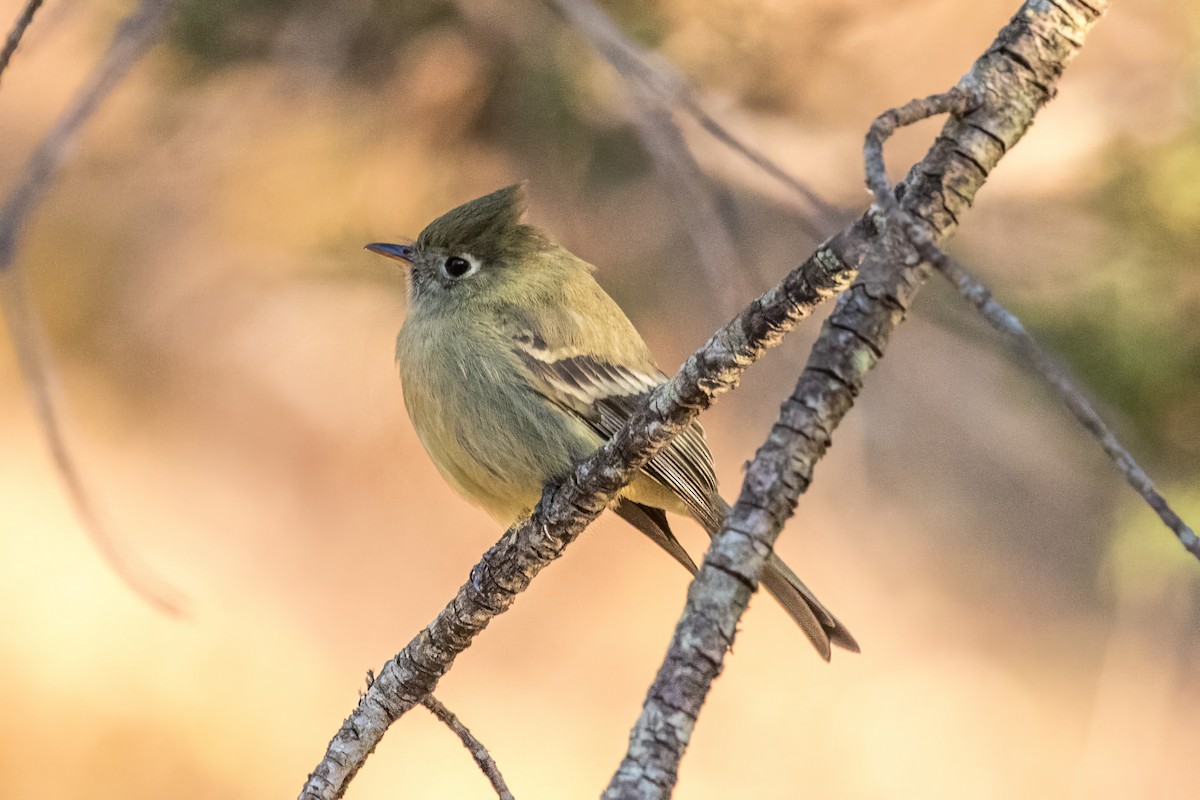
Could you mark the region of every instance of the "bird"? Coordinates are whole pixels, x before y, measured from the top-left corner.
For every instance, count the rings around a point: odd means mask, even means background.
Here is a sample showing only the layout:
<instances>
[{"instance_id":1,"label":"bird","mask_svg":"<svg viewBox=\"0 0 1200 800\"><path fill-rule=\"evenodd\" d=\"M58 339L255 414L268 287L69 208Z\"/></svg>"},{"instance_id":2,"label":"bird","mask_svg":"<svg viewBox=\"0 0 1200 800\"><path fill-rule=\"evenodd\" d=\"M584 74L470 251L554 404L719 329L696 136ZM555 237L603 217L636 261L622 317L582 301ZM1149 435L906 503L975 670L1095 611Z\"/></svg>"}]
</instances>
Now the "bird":
<instances>
[{"instance_id":1,"label":"bird","mask_svg":"<svg viewBox=\"0 0 1200 800\"><path fill-rule=\"evenodd\" d=\"M533 510L546 484L567 478L576 464L616 433L656 387L668 380L630 319L592 276L595 268L525 221L527 186L519 182L462 204L430 222L414 241L366 244L367 250L402 262L407 267L409 307L397 337L395 353L405 404L415 431L440 474L452 488L504 526L509 526ZM695 421L654 456L610 505L612 509L695 576L698 567L671 530L667 512L693 518L712 537L719 532L731 509L719 495L712 456L702 427ZM856 653L860 648L851 634L779 557L772 552L760 581L802 630L824 660L831 660L831 644Z\"/></svg>"}]
</instances>

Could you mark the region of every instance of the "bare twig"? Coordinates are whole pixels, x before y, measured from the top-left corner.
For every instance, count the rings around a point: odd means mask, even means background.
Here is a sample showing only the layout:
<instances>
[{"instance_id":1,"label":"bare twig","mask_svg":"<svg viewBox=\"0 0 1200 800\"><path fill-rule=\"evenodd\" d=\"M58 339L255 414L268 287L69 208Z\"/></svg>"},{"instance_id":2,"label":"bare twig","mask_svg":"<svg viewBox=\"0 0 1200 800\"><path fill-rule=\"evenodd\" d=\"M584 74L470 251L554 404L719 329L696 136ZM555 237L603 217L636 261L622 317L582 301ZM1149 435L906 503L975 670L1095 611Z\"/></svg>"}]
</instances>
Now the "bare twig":
<instances>
[{"instance_id":1,"label":"bare twig","mask_svg":"<svg viewBox=\"0 0 1200 800\"><path fill-rule=\"evenodd\" d=\"M652 69L604 12L585 0L550 0L552 4L577 26L615 69L626 85L632 111L632 122L664 184L678 201L673 206L691 241L711 292L720 299L723 311L733 313L740 307L738 288L754 289L749 273L730 270L731 265L739 263L729 221L719 208L670 111L679 89L671 90L671 102L663 102L664 86L675 78L655 79Z\"/></svg>"},{"instance_id":2,"label":"bare twig","mask_svg":"<svg viewBox=\"0 0 1200 800\"><path fill-rule=\"evenodd\" d=\"M673 204L679 214L705 273L710 290L721 299L723 312L734 313L740 306L738 284L752 291L755 283L747 271L729 269L740 262L729 222L720 212L710 189L705 183L702 171L695 161L669 111L665 110L639 84L632 84L629 89L633 98L635 127L658 169L662 180L681 201Z\"/></svg>"},{"instance_id":3,"label":"bare twig","mask_svg":"<svg viewBox=\"0 0 1200 800\"><path fill-rule=\"evenodd\" d=\"M101 63L97 67L50 132L28 161L23 178L0 211L0 270L11 267L18 237L30 214L49 188L53 175L61 164L80 129L134 64L158 39L174 6L174 0L142 0L138 7L119 24Z\"/></svg>"},{"instance_id":4,"label":"bare twig","mask_svg":"<svg viewBox=\"0 0 1200 800\"><path fill-rule=\"evenodd\" d=\"M924 260L932 264L980 313L993 328L1006 337L1017 352L1050 384L1073 415L1098 441L1106 454L1132 487L1158 515L1189 552L1200 559L1200 538L1174 511L1155 488L1149 476L1103 421L1061 363L1039 345L1017 317L995 300L991 291L936 245L922 226L899 205L887 180L882 154L883 142L898 128L939 113L962 113L972 99L956 90L946 94L913 101L902 108L889 110L873 122L864 147L869 186L890 222L898 224Z\"/></svg>"},{"instance_id":5,"label":"bare twig","mask_svg":"<svg viewBox=\"0 0 1200 800\"><path fill-rule=\"evenodd\" d=\"M12 56L19 45L36 12L43 5L43 0L29 0L15 22L13 27L8 36L2 51L0 51L0 78L2 78Z\"/></svg>"},{"instance_id":6,"label":"bare twig","mask_svg":"<svg viewBox=\"0 0 1200 800\"><path fill-rule=\"evenodd\" d=\"M300 796L306 800L329 800L342 796L350 780L381 739L389 725L428 695L455 659L494 618L507 609L541 569L557 558L650 458L718 397L736 386L742 372L811 312L815 305L845 289L855 272L824 247L712 336L708 342L685 362L676 376L653 392L642 410L634 414L618 434L581 463L564 483L547 487L532 516L510 529L473 569L469 580L434 621L387 663L329 745L324 758L309 777Z\"/></svg>"},{"instance_id":7,"label":"bare twig","mask_svg":"<svg viewBox=\"0 0 1200 800\"><path fill-rule=\"evenodd\" d=\"M25 292L23 277L14 260L23 227L47 191L82 127L137 60L159 39L174 4L173 0L145 0L118 25L104 57L29 160L21 180L0 210L0 301L25 383L56 465L84 527L102 556L129 587L157 609L174 616L182 613L179 594L147 570L132 555L123 553L96 513L77 466L66 443L53 388L54 381L39 320Z\"/></svg>"},{"instance_id":8,"label":"bare twig","mask_svg":"<svg viewBox=\"0 0 1200 800\"><path fill-rule=\"evenodd\" d=\"M670 795L677 778L678 766L709 689L720 671L742 615L782 526L812 479L813 468L829 447L833 431L851 407L867 373L882 356L889 338L929 271L904 237L893 230L879 230L872 212L850 230L832 239L829 248L847 265L861 265L861 280L842 296L814 346L805 369L771 433L748 468L740 497L720 535L714 538L699 573L689 590L687 605L631 736L629 750L605 792L605 798L662 798ZM932 148L906 179L903 208L926 225L931 239L948 237L997 162L1021 137L1050 95L1059 75L1108 4L1105 0L1029 0L960 83L966 96L980 99L978 105L951 119Z\"/></svg>"},{"instance_id":9,"label":"bare twig","mask_svg":"<svg viewBox=\"0 0 1200 800\"><path fill-rule=\"evenodd\" d=\"M867 184L879 203L890 213L894 213L908 222L914 236L922 242L931 242L929 234L913 222L900 210L898 201L887 178L882 152L884 143L897 129L937 115L945 114L964 115L971 107L979 104L980 100L962 86L958 86L947 92L913 100L901 107L887 110L873 121L864 142L864 158Z\"/></svg>"},{"instance_id":10,"label":"bare twig","mask_svg":"<svg viewBox=\"0 0 1200 800\"><path fill-rule=\"evenodd\" d=\"M817 240L824 239L843 222L845 214L822 199L815 191L775 164L764 154L741 141L704 109L689 85L669 64L650 55L624 35L616 24L591 0L547 0L580 30L631 87L639 88L667 108L678 108L696 120L702 128L719 141L787 186L803 199L808 207L799 217L798 223L805 233Z\"/></svg>"},{"instance_id":11,"label":"bare twig","mask_svg":"<svg viewBox=\"0 0 1200 800\"><path fill-rule=\"evenodd\" d=\"M700 106L692 94L680 99L680 105L711 135L806 201L810 207L810 212L799 217L801 228L809 235L819 239L840 228L852 220L852 215L846 210L830 204L807 185L770 159L767 155L738 138Z\"/></svg>"},{"instance_id":12,"label":"bare twig","mask_svg":"<svg viewBox=\"0 0 1200 800\"><path fill-rule=\"evenodd\" d=\"M489 751L451 711L433 695L427 695L421 703L457 735L466 749L470 752L480 769L488 779L500 800L515 800Z\"/></svg>"},{"instance_id":13,"label":"bare twig","mask_svg":"<svg viewBox=\"0 0 1200 800\"><path fill-rule=\"evenodd\" d=\"M941 273L958 288L963 297L973 304L992 327L1005 336L1019 353L1051 384L1073 415L1096 439L1129 484L1158 515L1189 552L1200 559L1200 538L1175 512L1157 491L1148 475L1116 437L1095 411L1086 397L1074 384L1067 370L1030 335L1018 318L994 300L989 289L971 276L955 260L948 258L932 260Z\"/></svg>"}]
</instances>

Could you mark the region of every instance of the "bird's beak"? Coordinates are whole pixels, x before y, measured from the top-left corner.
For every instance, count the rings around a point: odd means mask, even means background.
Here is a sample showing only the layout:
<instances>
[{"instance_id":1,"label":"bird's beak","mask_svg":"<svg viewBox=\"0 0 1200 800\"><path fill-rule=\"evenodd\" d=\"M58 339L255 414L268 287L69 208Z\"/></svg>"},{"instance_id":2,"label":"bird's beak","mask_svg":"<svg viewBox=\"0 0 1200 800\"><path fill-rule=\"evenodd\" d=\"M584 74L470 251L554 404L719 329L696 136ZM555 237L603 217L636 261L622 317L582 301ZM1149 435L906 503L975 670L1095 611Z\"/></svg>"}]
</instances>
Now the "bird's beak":
<instances>
[{"instance_id":1,"label":"bird's beak","mask_svg":"<svg viewBox=\"0 0 1200 800\"><path fill-rule=\"evenodd\" d=\"M412 246L386 243L371 243L364 246L366 250L400 261L410 264L413 262L414 251Z\"/></svg>"}]
</instances>

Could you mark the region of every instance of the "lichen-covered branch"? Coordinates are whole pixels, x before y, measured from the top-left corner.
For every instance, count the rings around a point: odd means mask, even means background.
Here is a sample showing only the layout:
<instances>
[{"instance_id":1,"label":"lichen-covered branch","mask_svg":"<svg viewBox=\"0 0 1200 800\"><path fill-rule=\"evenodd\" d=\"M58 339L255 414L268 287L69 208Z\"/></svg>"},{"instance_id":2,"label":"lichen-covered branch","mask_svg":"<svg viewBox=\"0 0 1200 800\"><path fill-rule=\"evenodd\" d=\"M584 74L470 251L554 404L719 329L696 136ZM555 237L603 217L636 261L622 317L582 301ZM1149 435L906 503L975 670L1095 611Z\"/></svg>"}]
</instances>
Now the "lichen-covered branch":
<instances>
[{"instance_id":1,"label":"lichen-covered branch","mask_svg":"<svg viewBox=\"0 0 1200 800\"><path fill-rule=\"evenodd\" d=\"M350 780L381 739L389 725L431 693L455 659L495 616L506 610L540 570L557 558L650 458L722 394L736 386L743 371L801 321L819 303L846 289L856 272L833 255L829 247L822 247L802 265L736 316L684 363L677 375L654 392L643 409L634 415L617 435L580 464L562 485L548 486L530 518L512 527L472 570L470 578L434 621L386 664L328 746L326 754L308 778L300 796L305 800L329 800L342 796Z\"/></svg>"},{"instance_id":2,"label":"lichen-covered branch","mask_svg":"<svg viewBox=\"0 0 1200 800\"><path fill-rule=\"evenodd\" d=\"M832 433L851 407L867 373L884 354L891 333L904 316L930 269L896 226L883 229L874 210L829 245L845 264L861 266L859 281L840 298L811 352L806 367L767 439L748 468L740 497L721 534L714 538L700 572L690 588L685 610L631 737L628 751L605 793L605 798L665 798L677 782L678 766L707 693L719 673L740 619L780 530L812 478L814 466L830 445ZM959 92L977 102L949 120L926 157L912 169L902 188L901 205L936 243L950 236L994 166L1028 129L1036 113L1050 100L1059 77L1109 3L1105 0L1028 0L959 83Z\"/></svg>"},{"instance_id":3,"label":"lichen-covered branch","mask_svg":"<svg viewBox=\"0 0 1200 800\"><path fill-rule=\"evenodd\" d=\"M15 189L0 209L0 304L22 375L55 464L87 534L103 558L127 586L154 607L170 615L182 614L180 594L148 569L134 555L122 549L95 510L79 470L67 445L53 389L53 374L46 350L40 320L25 291L24 276L14 258L24 226L50 187L57 172L83 126L140 57L159 39L175 6L174 0L144 0L119 23L104 57L29 160ZM22 32L32 17L31 3L14 33Z\"/></svg>"}]
</instances>

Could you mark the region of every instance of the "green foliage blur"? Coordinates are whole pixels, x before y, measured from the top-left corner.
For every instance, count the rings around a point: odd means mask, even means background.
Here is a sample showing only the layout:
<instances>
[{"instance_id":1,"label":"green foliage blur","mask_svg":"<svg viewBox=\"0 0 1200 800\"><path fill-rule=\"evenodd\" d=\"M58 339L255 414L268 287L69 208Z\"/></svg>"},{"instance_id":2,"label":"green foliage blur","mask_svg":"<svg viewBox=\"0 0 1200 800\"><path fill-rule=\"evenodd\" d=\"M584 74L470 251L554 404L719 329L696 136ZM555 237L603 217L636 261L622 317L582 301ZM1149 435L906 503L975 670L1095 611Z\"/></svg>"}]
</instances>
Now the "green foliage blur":
<instances>
[{"instance_id":1,"label":"green foliage blur","mask_svg":"<svg viewBox=\"0 0 1200 800\"><path fill-rule=\"evenodd\" d=\"M1052 305L1027 307L1030 324L1069 361L1091 392L1121 412L1135 427L1138 434L1166 459L1184 463L1200 456L1200 134L1200 125L1193 125L1167 143L1148 149L1126 144L1115 147L1106 161L1111 172L1094 200L1095 212L1104 219L1108 241L1103 260L1095 264L1082 292L1064 304L1060 296Z\"/></svg>"},{"instance_id":2,"label":"green foliage blur","mask_svg":"<svg viewBox=\"0 0 1200 800\"><path fill-rule=\"evenodd\" d=\"M298 18L316 20L329 11L330 4L312 0L186 0L181 4L172 33L173 44L193 58L193 65L202 72L270 58L282 28ZM441 0L371 0L367 3L344 4L351 22L343 34L345 67L342 77L367 81L390 73L396 54L407 41L436 26L454 22L455 4Z\"/></svg>"}]
</instances>

